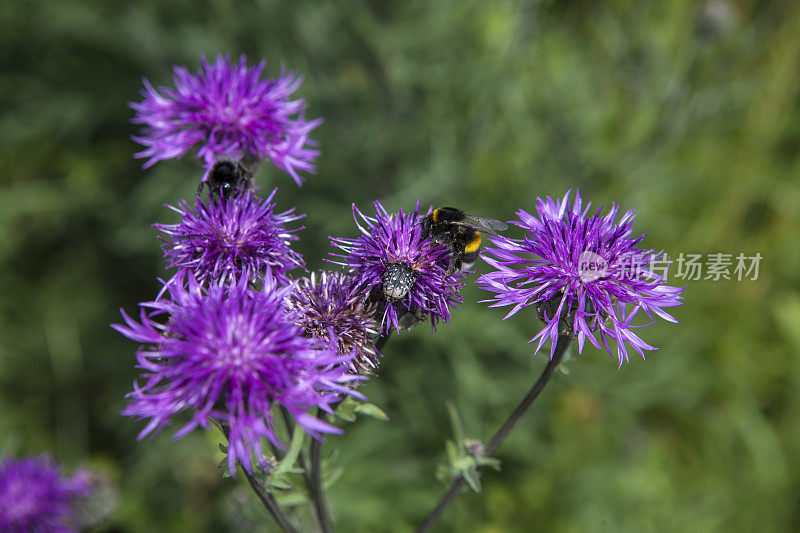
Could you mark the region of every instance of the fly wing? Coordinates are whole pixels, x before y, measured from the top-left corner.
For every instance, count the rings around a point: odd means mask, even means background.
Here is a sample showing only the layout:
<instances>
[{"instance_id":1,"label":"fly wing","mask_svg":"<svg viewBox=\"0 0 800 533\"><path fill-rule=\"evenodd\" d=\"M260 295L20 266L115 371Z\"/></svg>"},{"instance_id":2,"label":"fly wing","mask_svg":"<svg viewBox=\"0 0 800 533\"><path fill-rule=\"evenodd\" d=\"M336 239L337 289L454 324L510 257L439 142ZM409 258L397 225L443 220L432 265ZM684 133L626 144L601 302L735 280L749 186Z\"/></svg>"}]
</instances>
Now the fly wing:
<instances>
[{"instance_id":1,"label":"fly wing","mask_svg":"<svg viewBox=\"0 0 800 533\"><path fill-rule=\"evenodd\" d=\"M496 234L497 232L506 230L508 225L498 220L491 218L467 214L465 214L465 221L468 221L469 225L475 228L489 233Z\"/></svg>"}]
</instances>

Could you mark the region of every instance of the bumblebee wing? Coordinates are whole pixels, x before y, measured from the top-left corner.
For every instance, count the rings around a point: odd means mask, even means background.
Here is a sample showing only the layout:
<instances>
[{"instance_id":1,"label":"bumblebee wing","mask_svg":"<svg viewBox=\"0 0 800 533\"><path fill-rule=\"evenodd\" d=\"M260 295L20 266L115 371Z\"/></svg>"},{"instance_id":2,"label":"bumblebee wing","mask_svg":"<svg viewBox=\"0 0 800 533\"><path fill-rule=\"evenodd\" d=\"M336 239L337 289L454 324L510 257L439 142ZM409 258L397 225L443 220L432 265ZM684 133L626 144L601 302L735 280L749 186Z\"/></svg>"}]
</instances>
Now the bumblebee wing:
<instances>
[{"instance_id":1,"label":"bumblebee wing","mask_svg":"<svg viewBox=\"0 0 800 533\"><path fill-rule=\"evenodd\" d=\"M465 214L464 221L460 222L455 222L455 224L467 225L476 229L490 233L495 234L499 231L503 231L507 229L507 224L493 218L477 216L475 215Z\"/></svg>"}]
</instances>

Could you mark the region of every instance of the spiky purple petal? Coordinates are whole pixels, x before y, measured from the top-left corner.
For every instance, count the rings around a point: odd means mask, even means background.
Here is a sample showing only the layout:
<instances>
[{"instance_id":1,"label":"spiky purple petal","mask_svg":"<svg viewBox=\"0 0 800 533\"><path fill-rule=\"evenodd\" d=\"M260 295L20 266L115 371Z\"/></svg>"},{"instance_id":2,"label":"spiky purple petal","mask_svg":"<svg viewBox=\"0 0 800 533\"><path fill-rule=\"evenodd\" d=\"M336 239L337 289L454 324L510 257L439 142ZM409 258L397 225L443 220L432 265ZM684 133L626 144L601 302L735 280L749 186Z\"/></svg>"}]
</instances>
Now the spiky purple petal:
<instances>
[{"instance_id":1,"label":"spiky purple petal","mask_svg":"<svg viewBox=\"0 0 800 533\"><path fill-rule=\"evenodd\" d=\"M173 67L174 88L162 87L157 91L145 78L142 101L129 104L137 112L132 122L144 125L141 135L132 138L147 148L135 156L148 159L143 166L148 167L161 160L181 157L195 146L199 147L197 153L208 169L221 157L237 159L249 153L261 159L270 159L275 166L291 175L299 186L303 183L298 171L315 172L314 160L319 154L308 134L323 121L319 119L307 121L305 117L305 103L303 99L290 100L291 96L300 86L302 79L293 72L283 73L276 79L262 79L265 62L249 68L245 56L240 57L238 65L230 62L229 56L218 55L215 63L209 63L201 54L201 69L192 75L184 65Z\"/></svg>"},{"instance_id":2,"label":"spiky purple petal","mask_svg":"<svg viewBox=\"0 0 800 533\"><path fill-rule=\"evenodd\" d=\"M490 307L513 306L505 319L515 314L522 308L536 304L546 325L530 342L539 341L534 353L550 338L552 356L558 335L566 328L568 334L576 335L580 352L586 339L599 348L601 344L610 353L617 356L620 366L628 360L627 345L644 357L644 351L656 349L634 333L634 320L641 310L653 321L653 314L672 322L677 322L664 308L680 305L682 288L668 286L665 278L653 271L653 264L664 259L664 253L639 249L638 245L645 236L633 237L632 225L634 210L628 211L617 220L620 207L615 205L603 216L602 207L593 215L589 215L590 203L584 207L578 191L572 203L569 190L561 200L537 199L538 217L523 210L516 212L519 220L511 222L525 230L526 234L521 240L498 236L491 239L493 246L487 247L482 258L497 270L480 276L478 283L483 289L495 293ZM616 355L609 346L609 339L616 342ZM600 344L595 336L599 332Z\"/></svg>"},{"instance_id":3,"label":"spiky purple petal","mask_svg":"<svg viewBox=\"0 0 800 533\"><path fill-rule=\"evenodd\" d=\"M385 274L392 265L399 264L410 268L414 275L414 282L406 297L400 302L387 302L381 319L381 333L385 334L393 328L399 331L400 327L399 321L403 314L417 312L429 316L433 327L439 321L450 322L450 307L462 302L459 292L463 284L459 282L462 273L446 274L450 261L451 250L446 246L436 243L422 232L421 218L418 201L413 212L389 214L379 202L374 201L375 217L367 216L353 204L353 216L361 235L355 238L331 238L332 244L345 254L331 254L340 259L332 262L348 267L355 277L365 296L376 293L380 294Z\"/></svg>"},{"instance_id":4,"label":"spiky purple petal","mask_svg":"<svg viewBox=\"0 0 800 533\"><path fill-rule=\"evenodd\" d=\"M339 433L339 429L305 413L313 407L331 413L331 406L345 393L357 395L346 386L357 378L346 371L352 354L337 354L335 347L304 336L296 313L286 311L285 301L293 289L291 285L278 288L271 276L267 274L262 291L251 290L243 280L231 286L217 284L205 289L191 277L168 284L168 298L142 303L138 322L123 312L124 325L116 324L113 328L127 337L143 344L137 353L138 367L143 371L140 380L129 395L130 401L123 414L149 420L138 438L160 431L179 413L189 411L193 416L174 436L179 439L199 426L206 427L212 419L230 427L228 453L229 467L233 476L237 461L250 471L252 456L262 468L268 465L262 446L262 437L281 447L274 429L271 408L276 404L285 408L305 431L319 439L322 432Z\"/></svg>"},{"instance_id":5,"label":"spiky purple petal","mask_svg":"<svg viewBox=\"0 0 800 533\"><path fill-rule=\"evenodd\" d=\"M249 192L231 198L205 199L198 197L193 209L183 200L177 207L167 206L182 217L177 224L154 224L164 235L163 251L169 267L177 268L179 278L189 272L202 283L228 279L252 278L264 276L267 271L282 285L288 282L287 272L296 268L304 268L305 264L300 254L290 248L290 243L298 239L293 233L301 228L289 230L286 225L306 216L294 214L294 208L276 214L274 201L276 189L264 200Z\"/></svg>"}]
</instances>

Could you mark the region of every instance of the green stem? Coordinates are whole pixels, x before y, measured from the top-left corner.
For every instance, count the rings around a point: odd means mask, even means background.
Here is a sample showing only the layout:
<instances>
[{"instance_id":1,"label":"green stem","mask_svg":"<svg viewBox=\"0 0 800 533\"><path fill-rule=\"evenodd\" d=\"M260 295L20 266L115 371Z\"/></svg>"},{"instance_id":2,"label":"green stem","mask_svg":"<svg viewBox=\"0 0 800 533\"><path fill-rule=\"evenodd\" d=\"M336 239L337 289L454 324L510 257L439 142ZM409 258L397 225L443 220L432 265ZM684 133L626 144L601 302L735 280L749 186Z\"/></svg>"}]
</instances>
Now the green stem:
<instances>
[{"instance_id":1,"label":"green stem","mask_svg":"<svg viewBox=\"0 0 800 533\"><path fill-rule=\"evenodd\" d=\"M390 329L385 335L381 335L374 344L375 349L378 353L382 350L388 340L391 336L394 330Z\"/></svg>"},{"instance_id":2,"label":"green stem","mask_svg":"<svg viewBox=\"0 0 800 533\"><path fill-rule=\"evenodd\" d=\"M322 496L321 491L317 490L314 481L311 468L308 468L302 453L298 457L299 466L303 470L305 483L308 490L312 506L314 520L318 530L325 531L321 511L325 508L323 503L319 501ZM280 409L289 435L293 434L294 428L294 424L290 414L285 408ZM316 439L312 439L312 447Z\"/></svg>"},{"instance_id":3,"label":"green stem","mask_svg":"<svg viewBox=\"0 0 800 533\"><path fill-rule=\"evenodd\" d=\"M259 481L249 472L245 469L244 465L240 465L250 485L268 512L285 533L297 533L297 531L283 512L275 498L267 490L260 481ZM227 423L219 421L215 421L229 445L230 428Z\"/></svg>"},{"instance_id":4,"label":"green stem","mask_svg":"<svg viewBox=\"0 0 800 533\"><path fill-rule=\"evenodd\" d=\"M548 362L544 370L531 389L489 441L484 450L484 456L491 457L507 438L548 382L562 359L565 352L571 341L571 336L559 336L552 359ZM449 487L436 506L426 517L417 529L417 533L423 533L428 531L435 525L449 505L453 502L466 483L463 475L459 475L454 478Z\"/></svg>"},{"instance_id":5,"label":"green stem","mask_svg":"<svg viewBox=\"0 0 800 533\"><path fill-rule=\"evenodd\" d=\"M258 480L243 467L242 469L248 481L261 502L276 522L285 533L297 533L297 531L290 522L281 509L278 503L272 495L264 487Z\"/></svg>"},{"instance_id":6,"label":"green stem","mask_svg":"<svg viewBox=\"0 0 800 533\"><path fill-rule=\"evenodd\" d=\"M310 482L308 487L312 497L321 529L323 533L332 533L334 530L331 516L327 507L322 486L322 442L316 438L312 438L310 448L310 462L311 464L310 475L306 480Z\"/></svg>"}]
</instances>

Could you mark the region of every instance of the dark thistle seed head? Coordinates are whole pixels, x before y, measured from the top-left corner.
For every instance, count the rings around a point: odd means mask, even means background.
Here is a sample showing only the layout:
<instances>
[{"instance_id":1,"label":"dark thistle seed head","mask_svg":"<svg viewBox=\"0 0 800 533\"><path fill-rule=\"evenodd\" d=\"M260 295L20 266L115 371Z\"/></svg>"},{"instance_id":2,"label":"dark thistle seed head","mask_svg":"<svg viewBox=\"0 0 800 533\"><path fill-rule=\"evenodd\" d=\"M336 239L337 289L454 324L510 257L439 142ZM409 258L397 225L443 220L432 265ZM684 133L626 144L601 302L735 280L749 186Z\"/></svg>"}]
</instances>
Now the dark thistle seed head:
<instances>
[{"instance_id":1,"label":"dark thistle seed head","mask_svg":"<svg viewBox=\"0 0 800 533\"><path fill-rule=\"evenodd\" d=\"M270 159L275 166L291 175L299 186L303 181L298 171L311 172L315 171L314 160L319 154L308 134L323 121L319 119L308 121L304 118L306 105L303 99L290 100L291 96L299 87L303 80L293 72L283 73L276 79L262 78L265 62L249 68L243 55L237 64L232 64L229 57L220 55L213 64L201 56L201 69L193 75L182 65L173 68L174 88L160 87L157 91L145 78L142 102L129 104L137 113L132 123L143 125L142 134L133 138L147 148L135 156L147 159L146 168L163 159L179 158L195 146L198 154L209 170L219 158L239 159L249 153L263 160Z\"/></svg>"},{"instance_id":2,"label":"dark thistle seed head","mask_svg":"<svg viewBox=\"0 0 800 533\"><path fill-rule=\"evenodd\" d=\"M601 209L590 215L590 205L583 206L579 192L571 203L568 192L560 201L537 199L538 217L521 210L517 214L520 221L512 222L527 232L523 239L491 238L493 246L487 248L483 259L497 270L479 277L478 283L483 289L495 293L491 306L513 306L506 319L528 305L537 305L537 315L547 324L532 340L538 340L537 352L547 340L551 340L551 358L559 334L576 336L580 352L587 338L598 349L601 345L613 355L608 340L615 341L619 365L628 360L627 346L631 347L644 357L644 350L655 349L635 334L633 320L641 310L654 323L654 314L671 322L677 322L664 308L680 305L682 288L668 286L665 278L654 271L654 262L663 260L663 252L639 249L638 245L644 236L632 237L633 211L627 211L618 221L619 207L615 205L604 216Z\"/></svg>"},{"instance_id":3,"label":"dark thistle seed head","mask_svg":"<svg viewBox=\"0 0 800 533\"><path fill-rule=\"evenodd\" d=\"M288 283L288 271L305 267L302 257L290 247L291 242L297 240L296 231L303 228L287 229L287 225L305 216L294 214L294 208L280 213L276 213L276 205L273 201L277 188L264 200L249 192L231 198L205 199L199 197L193 209L184 200L171 209L181 215L181 220L176 224L154 224L163 234L163 250L168 267L179 269L176 277L189 273L203 283L242 277L252 279L264 276L267 271L281 283Z\"/></svg>"},{"instance_id":4,"label":"dark thistle seed head","mask_svg":"<svg viewBox=\"0 0 800 533\"><path fill-rule=\"evenodd\" d=\"M362 375L371 375L378 366L378 355L372 342L372 337L377 334L377 325L374 318L377 307L376 303L368 301L358 289L354 276L340 272L329 272L323 271L299 280L287 302L287 307L298 314L299 323L304 329L306 335L320 339L335 342L339 354L354 354L348 366L350 372Z\"/></svg>"},{"instance_id":5,"label":"dark thistle seed head","mask_svg":"<svg viewBox=\"0 0 800 533\"><path fill-rule=\"evenodd\" d=\"M449 322L451 306L455 306L464 299L458 293L463 284L459 281L464 275L460 273L447 274L452 251L445 245L437 243L422 231L422 218L418 202L413 212L389 214L380 203L375 201L375 217L367 216L353 205L353 215L361 235L353 239L331 238L332 244L344 253L332 255L338 259L331 262L348 267L364 297L383 300L383 309L378 311L381 315L381 334L385 334L393 328L398 329L412 326L429 317L434 328L439 320Z\"/></svg>"}]
</instances>

